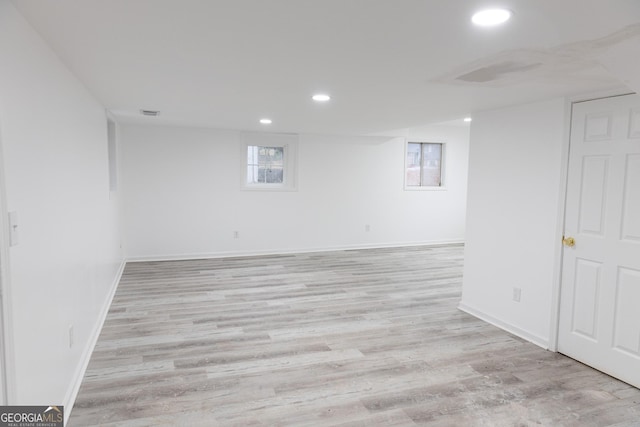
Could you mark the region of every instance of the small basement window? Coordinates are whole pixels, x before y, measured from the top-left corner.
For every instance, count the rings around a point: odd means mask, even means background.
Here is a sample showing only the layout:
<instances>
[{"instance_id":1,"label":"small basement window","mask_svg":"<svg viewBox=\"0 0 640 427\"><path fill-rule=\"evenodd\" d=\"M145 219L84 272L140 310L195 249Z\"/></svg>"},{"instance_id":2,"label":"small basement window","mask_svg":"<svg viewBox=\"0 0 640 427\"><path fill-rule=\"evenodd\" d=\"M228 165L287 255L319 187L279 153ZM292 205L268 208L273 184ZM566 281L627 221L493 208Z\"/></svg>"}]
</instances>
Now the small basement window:
<instances>
[{"instance_id":1,"label":"small basement window","mask_svg":"<svg viewBox=\"0 0 640 427\"><path fill-rule=\"evenodd\" d=\"M282 184L284 180L284 172L285 146L273 147L249 145L247 148L247 184Z\"/></svg>"},{"instance_id":2,"label":"small basement window","mask_svg":"<svg viewBox=\"0 0 640 427\"><path fill-rule=\"evenodd\" d=\"M444 143L420 142L407 142L406 146L405 181L405 189L444 189L443 175Z\"/></svg>"},{"instance_id":3,"label":"small basement window","mask_svg":"<svg viewBox=\"0 0 640 427\"><path fill-rule=\"evenodd\" d=\"M243 165L243 189L293 191L296 187L296 167L297 135L271 134L245 133L243 137L242 151Z\"/></svg>"}]
</instances>

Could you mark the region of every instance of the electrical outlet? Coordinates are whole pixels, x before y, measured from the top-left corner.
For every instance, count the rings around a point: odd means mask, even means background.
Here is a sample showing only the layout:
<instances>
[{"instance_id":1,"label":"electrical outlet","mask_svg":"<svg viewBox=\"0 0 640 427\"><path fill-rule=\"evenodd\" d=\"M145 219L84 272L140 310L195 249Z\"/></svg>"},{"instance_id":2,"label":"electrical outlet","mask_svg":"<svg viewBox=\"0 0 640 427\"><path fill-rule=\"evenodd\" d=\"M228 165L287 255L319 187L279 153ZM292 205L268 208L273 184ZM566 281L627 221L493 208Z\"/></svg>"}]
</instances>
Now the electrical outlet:
<instances>
[{"instance_id":1,"label":"electrical outlet","mask_svg":"<svg viewBox=\"0 0 640 427\"><path fill-rule=\"evenodd\" d=\"M72 325L70 325L68 329L69 348L72 348L74 344L74 326Z\"/></svg>"},{"instance_id":2,"label":"electrical outlet","mask_svg":"<svg viewBox=\"0 0 640 427\"><path fill-rule=\"evenodd\" d=\"M520 302L521 298L521 288L514 287L513 290L513 301L518 302Z\"/></svg>"},{"instance_id":3,"label":"electrical outlet","mask_svg":"<svg viewBox=\"0 0 640 427\"><path fill-rule=\"evenodd\" d=\"M239 237L239 233L238 231L234 231L233 234L234 239L238 239Z\"/></svg>"},{"instance_id":4,"label":"electrical outlet","mask_svg":"<svg viewBox=\"0 0 640 427\"><path fill-rule=\"evenodd\" d=\"M365 232L369 232L370 230L370 226L371 225L367 224L365 226Z\"/></svg>"}]
</instances>

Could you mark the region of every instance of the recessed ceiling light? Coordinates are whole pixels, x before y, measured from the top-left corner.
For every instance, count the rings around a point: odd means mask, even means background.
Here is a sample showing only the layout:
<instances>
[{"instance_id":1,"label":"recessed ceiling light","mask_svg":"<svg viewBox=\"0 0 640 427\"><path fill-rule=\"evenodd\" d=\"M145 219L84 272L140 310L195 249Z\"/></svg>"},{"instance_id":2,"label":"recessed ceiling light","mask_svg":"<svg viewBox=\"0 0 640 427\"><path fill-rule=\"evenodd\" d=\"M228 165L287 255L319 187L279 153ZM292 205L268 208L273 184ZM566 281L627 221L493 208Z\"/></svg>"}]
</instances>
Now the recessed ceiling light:
<instances>
[{"instance_id":1,"label":"recessed ceiling light","mask_svg":"<svg viewBox=\"0 0 640 427\"><path fill-rule=\"evenodd\" d=\"M312 98L313 100L319 102L325 102L330 100L331 98L329 95L325 94L316 94L312 96Z\"/></svg>"},{"instance_id":2,"label":"recessed ceiling light","mask_svg":"<svg viewBox=\"0 0 640 427\"><path fill-rule=\"evenodd\" d=\"M471 122L472 120L472 118L470 117L466 117L465 119L464 117L464 122Z\"/></svg>"},{"instance_id":3,"label":"recessed ceiling light","mask_svg":"<svg viewBox=\"0 0 640 427\"><path fill-rule=\"evenodd\" d=\"M488 10L483 10L476 13L472 16L472 21L475 25L482 26L495 26L503 23L510 19L513 13L509 10L505 9L486 9Z\"/></svg>"},{"instance_id":4,"label":"recessed ceiling light","mask_svg":"<svg viewBox=\"0 0 640 427\"><path fill-rule=\"evenodd\" d=\"M264 119L260 119L260 123L263 124L271 124L272 122L272 120L267 118L262 118Z\"/></svg>"}]
</instances>

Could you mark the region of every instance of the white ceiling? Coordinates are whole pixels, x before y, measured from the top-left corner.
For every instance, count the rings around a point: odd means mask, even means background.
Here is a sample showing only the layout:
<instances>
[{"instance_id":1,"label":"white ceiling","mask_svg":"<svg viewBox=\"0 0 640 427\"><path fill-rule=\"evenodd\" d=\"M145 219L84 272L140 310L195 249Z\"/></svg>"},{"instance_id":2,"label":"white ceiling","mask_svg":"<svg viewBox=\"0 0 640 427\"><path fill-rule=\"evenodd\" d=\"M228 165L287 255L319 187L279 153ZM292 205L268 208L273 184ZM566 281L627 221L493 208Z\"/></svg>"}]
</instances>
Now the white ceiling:
<instances>
[{"instance_id":1,"label":"white ceiling","mask_svg":"<svg viewBox=\"0 0 640 427\"><path fill-rule=\"evenodd\" d=\"M629 0L319 0L17 0L13 3L74 73L119 121L161 123L233 129L336 134L393 134L394 130L461 118L473 112L556 96L620 87L623 79L629 85L629 70L638 69L640 55L629 56L629 49L620 49L619 45L640 46L640 0ZM514 17L501 28L484 29L472 26L469 17L479 8L498 5L514 10ZM332 94L332 102L320 105L309 100L313 93L320 91ZM139 109L158 109L162 114L158 118L140 117ZM257 121L264 116L274 120L267 128Z\"/></svg>"}]
</instances>

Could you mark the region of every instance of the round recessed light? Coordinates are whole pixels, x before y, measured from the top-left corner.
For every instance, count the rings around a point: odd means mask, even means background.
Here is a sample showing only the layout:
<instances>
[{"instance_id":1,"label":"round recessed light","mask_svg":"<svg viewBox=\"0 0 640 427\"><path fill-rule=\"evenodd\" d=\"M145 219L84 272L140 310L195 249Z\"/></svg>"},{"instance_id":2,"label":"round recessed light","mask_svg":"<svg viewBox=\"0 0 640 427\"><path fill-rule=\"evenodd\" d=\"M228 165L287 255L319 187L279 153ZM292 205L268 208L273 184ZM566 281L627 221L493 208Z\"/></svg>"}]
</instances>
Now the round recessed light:
<instances>
[{"instance_id":1,"label":"round recessed light","mask_svg":"<svg viewBox=\"0 0 640 427\"><path fill-rule=\"evenodd\" d=\"M482 26L495 26L503 23L510 19L513 13L509 10L505 9L488 9L477 12L473 15L471 20L475 25Z\"/></svg>"},{"instance_id":2,"label":"round recessed light","mask_svg":"<svg viewBox=\"0 0 640 427\"><path fill-rule=\"evenodd\" d=\"M264 119L260 119L260 123L263 124L271 124L272 122L272 120L267 118L262 118Z\"/></svg>"},{"instance_id":3,"label":"round recessed light","mask_svg":"<svg viewBox=\"0 0 640 427\"><path fill-rule=\"evenodd\" d=\"M326 102L330 100L331 98L329 95L325 94L316 94L312 96L312 98L313 100L319 102Z\"/></svg>"},{"instance_id":4,"label":"round recessed light","mask_svg":"<svg viewBox=\"0 0 640 427\"><path fill-rule=\"evenodd\" d=\"M464 117L464 122L471 122L472 120L472 118L470 117L466 117L465 119Z\"/></svg>"}]
</instances>

